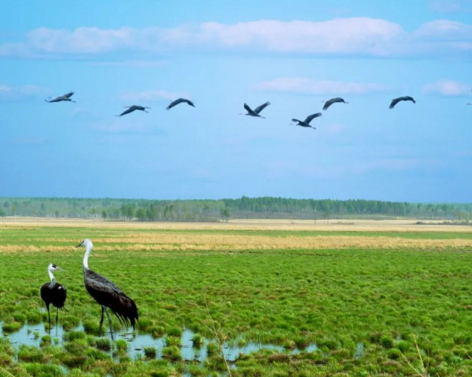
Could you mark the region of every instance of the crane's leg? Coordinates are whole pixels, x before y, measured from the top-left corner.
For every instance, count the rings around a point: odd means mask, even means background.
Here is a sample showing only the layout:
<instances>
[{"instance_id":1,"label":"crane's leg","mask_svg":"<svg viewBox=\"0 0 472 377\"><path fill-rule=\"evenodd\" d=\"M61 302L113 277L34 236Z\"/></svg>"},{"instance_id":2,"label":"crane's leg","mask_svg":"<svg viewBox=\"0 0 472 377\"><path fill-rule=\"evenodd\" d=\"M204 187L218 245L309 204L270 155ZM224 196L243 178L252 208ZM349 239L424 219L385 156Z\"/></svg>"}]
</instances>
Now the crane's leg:
<instances>
[{"instance_id":1,"label":"crane's leg","mask_svg":"<svg viewBox=\"0 0 472 377\"><path fill-rule=\"evenodd\" d=\"M60 309L56 308L57 312L56 313L56 326L57 328L58 320L58 310Z\"/></svg>"},{"instance_id":2,"label":"crane's leg","mask_svg":"<svg viewBox=\"0 0 472 377\"><path fill-rule=\"evenodd\" d=\"M51 328L51 324L50 313L49 304L46 304L46 305L48 312L48 316L49 328L49 332Z\"/></svg>"},{"instance_id":3,"label":"crane's leg","mask_svg":"<svg viewBox=\"0 0 472 377\"><path fill-rule=\"evenodd\" d=\"M100 323L99 328L99 336L101 336L101 331L103 323L104 318L104 314L105 308L106 307L102 306L102 310Z\"/></svg>"},{"instance_id":4,"label":"crane's leg","mask_svg":"<svg viewBox=\"0 0 472 377\"><path fill-rule=\"evenodd\" d=\"M105 308L105 311L107 315L109 323L110 333L112 341L114 341L113 332L112 324L110 316L107 308Z\"/></svg>"}]
</instances>

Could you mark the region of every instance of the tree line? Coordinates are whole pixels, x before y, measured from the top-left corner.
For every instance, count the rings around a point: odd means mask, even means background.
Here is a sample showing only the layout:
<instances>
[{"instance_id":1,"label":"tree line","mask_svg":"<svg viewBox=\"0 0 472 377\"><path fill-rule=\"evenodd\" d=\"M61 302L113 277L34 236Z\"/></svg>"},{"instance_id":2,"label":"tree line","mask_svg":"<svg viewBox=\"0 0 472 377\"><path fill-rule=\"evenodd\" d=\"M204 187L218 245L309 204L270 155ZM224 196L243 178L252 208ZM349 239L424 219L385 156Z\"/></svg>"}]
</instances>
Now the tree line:
<instances>
[{"instance_id":1,"label":"tree line","mask_svg":"<svg viewBox=\"0 0 472 377\"><path fill-rule=\"evenodd\" d=\"M472 204L434 203L415 203L366 200L297 199L274 197L265 197L251 198L244 196L236 199L202 200L162 200L126 199L54 198L0 198L0 216L16 216L74 218L100 218L114 220L156 221L226 221L230 218L261 218L322 219L355 217L376 218L409 217L424 219L446 219L468 221L472 220Z\"/></svg>"}]
</instances>

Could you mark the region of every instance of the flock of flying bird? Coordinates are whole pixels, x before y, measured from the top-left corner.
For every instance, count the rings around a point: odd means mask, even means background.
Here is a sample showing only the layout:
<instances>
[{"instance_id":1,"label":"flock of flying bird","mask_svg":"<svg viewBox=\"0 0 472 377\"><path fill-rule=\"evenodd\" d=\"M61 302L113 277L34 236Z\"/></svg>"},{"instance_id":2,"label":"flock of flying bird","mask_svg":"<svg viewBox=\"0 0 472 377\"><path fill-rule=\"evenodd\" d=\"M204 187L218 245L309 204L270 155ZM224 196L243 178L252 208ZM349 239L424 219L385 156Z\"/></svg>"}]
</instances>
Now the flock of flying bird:
<instances>
[{"instance_id":1,"label":"flock of flying bird","mask_svg":"<svg viewBox=\"0 0 472 377\"><path fill-rule=\"evenodd\" d=\"M244 103L244 109L248 112L244 114L239 115L245 115L253 117L265 118L259 114L270 104L270 102L266 102L253 110L250 106ZM302 121L297 119L292 119L294 125L303 127L317 129L310 125L311 121L316 118L322 116L322 112L317 112L306 117L306 119ZM149 113L145 110L151 108L138 105L133 105L124 107L128 109L116 116L120 117L131 113L137 110ZM70 102L75 102L71 98L75 92L71 92L46 101L51 103L67 101ZM169 104L166 109L168 110L182 103L186 103L190 106L195 107L193 102L184 98L178 98ZM392 109L401 101L410 101L416 104L416 101L410 96L403 96L393 99L391 102L389 108ZM349 104L342 98L336 97L324 102L323 110L327 110L332 104L339 103ZM468 103L468 105L472 105L472 103Z\"/></svg>"},{"instance_id":2,"label":"flock of flying bird","mask_svg":"<svg viewBox=\"0 0 472 377\"><path fill-rule=\"evenodd\" d=\"M93 244L89 239L85 239L76 247L85 247L86 250L83 261L83 270L85 286L86 290L95 300L100 305L102 309L99 331L101 333L105 313L107 314L112 340L113 338L112 324L108 309L114 313L121 323L128 326L130 323L134 330L136 321L138 320L138 310L135 302L113 283L101 275L89 269L88 264L88 258L93 248ZM64 286L56 282L53 272L60 270L62 269L54 264L49 264L48 270L50 281L42 285L40 291L41 297L45 304L48 312L49 327L51 327L50 310L50 305L54 306L57 310L56 315L56 324L57 326L59 309L64 308L67 295L67 291ZM271 102L267 102L253 109L245 103L244 108L248 113L239 115L263 118L260 114ZM291 119L298 126L316 129L309 124L314 119L323 115L319 112L307 116L305 120ZM51 103L67 101L74 102L71 98L75 92L71 92L64 95L45 101ZM343 98L337 97L329 100L324 103L323 110L327 110L332 105L336 103L348 104ZM171 102L167 107L168 110L182 103L187 103L189 106L196 107L189 99L180 98ZM117 116L121 117L137 110L147 112L148 107L133 105ZM416 103L412 97L408 96L402 96L392 100L389 108L392 109L401 101L409 101ZM471 102L466 105L472 105Z\"/></svg>"},{"instance_id":3,"label":"flock of flying bird","mask_svg":"<svg viewBox=\"0 0 472 377\"><path fill-rule=\"evenodd\" d=\"M99 330L100 336L105 312L108 318L111 337L113 340L113 335L112 324L108 309L112 311L121 323L128 327L130 323L134 330L136 322L139 318L138 313L138 309L134 301L125 294L119 287L103 276L89 269L88 264L88 259L93 248L93 244L90 239L85 239L76 247L85 247L86 250L83 261L83 271L85 287L87 291L102 308ZM53 272L63 269L54 264L49 264L48 273L51 281L42 285L40 289L41 297L45 304L48 312L49 328L51 328L50 305L56 307L56 327L58 322L58 316L59 310L64 308L67 295L67 289L62 285L56 282Z\"/></svg>"}]
</instances>

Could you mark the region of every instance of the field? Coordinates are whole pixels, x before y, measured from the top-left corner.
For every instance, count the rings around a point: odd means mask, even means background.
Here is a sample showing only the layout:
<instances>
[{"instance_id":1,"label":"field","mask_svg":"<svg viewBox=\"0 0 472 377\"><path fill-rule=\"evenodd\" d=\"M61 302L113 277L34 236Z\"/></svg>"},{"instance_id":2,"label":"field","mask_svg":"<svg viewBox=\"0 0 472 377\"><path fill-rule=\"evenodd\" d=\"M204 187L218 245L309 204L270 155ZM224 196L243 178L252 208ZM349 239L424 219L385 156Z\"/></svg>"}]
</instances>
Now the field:
<instances>
[{"instance_id":1,"label":"field","mask_svg":"<svg viewBox=\"0 0 472 377\"><path fill-rule=\"evenodd\" d=\"M26 218L0 221L0 318L3 336L0 340L0 376L216 376L221 375L246 376L472 376L472 227L435 224L416 225L414 221L307 221L233 221L229 223L136 223L58 220L39 221ZM118 341L110 344L109 335L98 337L100 308L86 292L83 285L82 267L83 249L74 248L83 238L90 238L96 245L89 261L90 268L112 280L137 302L140 316L136 334L148 334L156 340L156 345L132 353L123 335L130 335L113 319ZM39 297L39 287L48 280L47 265L54 262L66 270L55 274L57 280L68 288L67 311L61 311L59 321L65 331L64 336L34 334L41 346L11 344L9 338L26 324L36 326L48 320ZM205 347L205 357L191 361L181 343L183 334L191 333L196 356ZM227 350L251 344L264 346L229 358Z\"/></svg>"}]
</instances>

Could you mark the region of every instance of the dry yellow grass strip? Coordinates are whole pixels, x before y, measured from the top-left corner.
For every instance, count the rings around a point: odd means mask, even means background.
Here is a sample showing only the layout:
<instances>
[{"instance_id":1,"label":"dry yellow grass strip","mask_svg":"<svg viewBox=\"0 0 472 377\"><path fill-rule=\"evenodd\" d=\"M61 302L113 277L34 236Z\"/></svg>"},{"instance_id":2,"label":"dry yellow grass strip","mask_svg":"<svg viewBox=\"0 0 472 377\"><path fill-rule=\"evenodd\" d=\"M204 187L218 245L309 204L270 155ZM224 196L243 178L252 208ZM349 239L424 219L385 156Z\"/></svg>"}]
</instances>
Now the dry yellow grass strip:
<instances>
[{"instance_id":1,"label":"dry yellow grass strip","mask_svg":"<svg viewBox=\"0 0 472 377\"><path fill-rule=\"evenodd\" d=\"M149 251L153 250L157 251L162 250L170 251L174 250L183 251L227 251L293 249L348 249L352 248L365 249L390 249L442 250L449 249L472 250L472 240L464 239L412 239L385 237L339 236L289 237L278 237L235 235L225 235L193 234L189 235L175 234L146 235L138 237L106 238L97 238L93 240L97 250ZM70 242L71 246L58 246L53 243L49 246L36 246L6 245L0 246L0 252L35 252L78 251L73 246L78 242L74 240L60 240L64 242Z\"/></svg>"},{"instance_id":2,"label":"dry yellow grass strip","mask_svg":"<svg viewBox=\"0 0 472 377\"><path fill-rule=\"evenodd\" d=\"M454 226L441 224L442 221L427 221L429 225L417 225L415 219L384 220L357 220L353 219L324 221L319 219L316 223L312 220L280 220L274 219L232 220L228 223L183 223L161 222L129 222L82 219L42 219L34 218L17 217L13 218L1 218L0 223L0 229L31 229L47 227L91 227L104 229L159 230L258 230L303 231L357 231L361 232L370 231L428 232L434 231L449 232L465 232L472 233L472 226Z\"/></svg>"}]
</instances>

